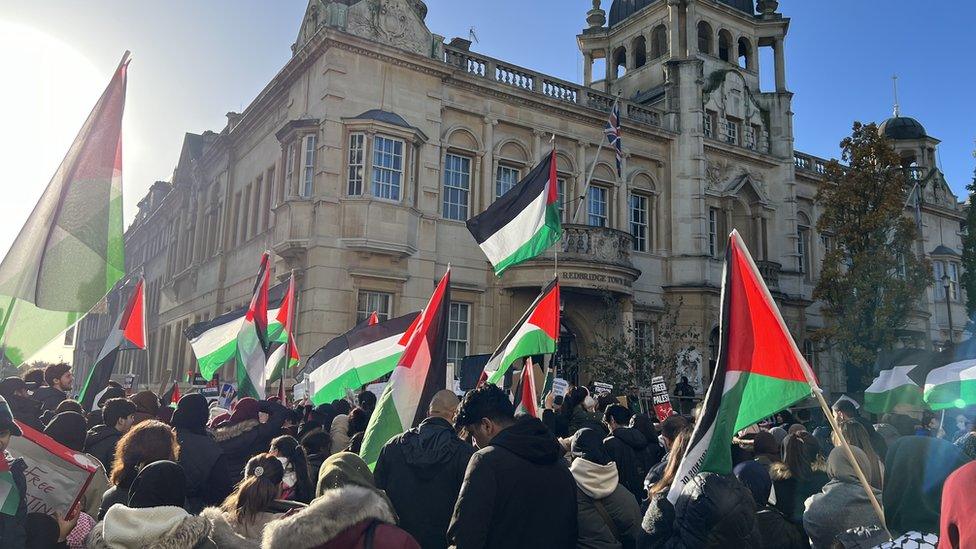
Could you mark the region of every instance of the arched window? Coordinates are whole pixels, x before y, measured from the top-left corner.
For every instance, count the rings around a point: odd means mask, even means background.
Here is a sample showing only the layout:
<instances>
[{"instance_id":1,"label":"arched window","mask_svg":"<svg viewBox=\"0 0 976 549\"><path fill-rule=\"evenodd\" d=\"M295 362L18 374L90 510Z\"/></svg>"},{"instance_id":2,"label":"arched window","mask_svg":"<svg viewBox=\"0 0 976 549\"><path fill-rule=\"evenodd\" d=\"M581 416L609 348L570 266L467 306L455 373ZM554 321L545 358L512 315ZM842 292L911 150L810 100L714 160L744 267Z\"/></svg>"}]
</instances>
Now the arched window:
<instances>
[{"instance_id":1,"label":"arched window","mask_svg":"<svg viewBox=\"0 0 976 549\"><path fill-rule=\"evenodd\" d=\"M634 67L639 68L645 65L647 60L647 53L646 40L643 35L641 35L635 38L631 46L632 53L634 56Z\"/></svg>"},{"instance_id":2,"label":"arched window","mask_svg":"<svg viewBox=\"0 0 976 549\"><path fill-rule=\"evenodd\" d=\"M659 25L653 29L651 36L651 58L656 59L667 54L669 49L668 45L667 28L663 25Z\"/></svg>"},{"instance_id":3,"label":"arched window","mask_svg":"<svg viewBox=\"0 0 976 549\"><path fill-rule=\"evenodd\" d=\"M752 70L753 58L752 46L750 42L746 37L741 37L738 42L738 63L740 67Z\"/></svg>"},{"instance_id":4,"label":"arched window","mask_svg":"<svg viewBox=\"0 0 976 549\"><path fill-rule=\"evenodd\" d=\"M697 28L698 34L698 48L701 53L712 54L713 33L711 25L705 21L699 21Z\"/></svg>"},{"instance_id":5,"label":"arched window","mask_svg":"<svg viewBox=\"0 0 976 549\"><path fill-rule=\"evenodd\" d=\"M730 32L725 29L719 30L718 39L718 55L720 59L727 62L731 62L732 37Z\"/></svg>"},{"instance_id":6,"label":"arched window","mask_svg":"<svg viewBox=\"0 0 976 549\"><path fill-rule=\"evenodd\" d=\"M626 49L622 46L615 49L612 58L613 78L621 78L626 72L626 62L627 54Z\"/></svg>"}]
</instances>

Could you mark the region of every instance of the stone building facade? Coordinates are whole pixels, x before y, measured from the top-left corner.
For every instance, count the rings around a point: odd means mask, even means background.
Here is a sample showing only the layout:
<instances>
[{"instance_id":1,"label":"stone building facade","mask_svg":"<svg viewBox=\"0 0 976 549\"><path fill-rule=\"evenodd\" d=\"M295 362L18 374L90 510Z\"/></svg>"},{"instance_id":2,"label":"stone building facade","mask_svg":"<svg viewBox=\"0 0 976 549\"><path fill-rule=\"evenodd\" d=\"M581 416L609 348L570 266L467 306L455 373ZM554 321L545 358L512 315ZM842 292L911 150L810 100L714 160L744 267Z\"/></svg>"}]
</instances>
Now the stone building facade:
<instances>
[{"instance_id":1,"label":"stone building facade","mask_svg":"<svg viewBox=\"0 0 976 549\"><path fill-rule=\"evenodd\" d=\"M310 0L290 60L242 113L230 113L220 133L188 134L171 181L154 183L126 234L128 271L146 274L151 351L123 359L123 367L152 387L194 368L192 353L182 333L186 326L243 305L249 296L261 251L272 250L278 280L295 271L300 285L296 335L304 357L375 309L383 319L420 309L449 263L453 267L449 349L451 359L491 351L554 272L553 254L495 276L463 223L506 191L555 145L561 185L565 234L558 258L564 313L560 357L587 356L608 302L642 342L652 339L666 302L681 303L680 324L697 328L703 377L715 352L724 238L733 227L742 233L796 337L828 388L843 389L843 379L826 353L817 353L810 337L823 322L811 296L829 235L816 234L816 195L826 161L795 151L785 64L789 19L776 12L778 2L742 0L615 0L607 13L595 0L577 42L585 60L583 83L565 81L472 51L469 41L439 37L425 26L427 8L421 0ZM913 120L897 116L883 126L922 185L918 208L924 232L918 246L958 282L962 209L934 164L935 141ZM907 336L926 346L945 340L949 330L942 286L930 290ZM599 149L609 111L619 97L625 153L618 176L613 150ZM76 364L90 363L98 349L97 319L83 322ZM965 308L956 282L949 293L958 339ZM760 90L760 71L774 71L775 90ZM773 48L773 67L760 66L759 48ZM577 210L588 174L593 182Z\"/></svg>"}]
</instances>

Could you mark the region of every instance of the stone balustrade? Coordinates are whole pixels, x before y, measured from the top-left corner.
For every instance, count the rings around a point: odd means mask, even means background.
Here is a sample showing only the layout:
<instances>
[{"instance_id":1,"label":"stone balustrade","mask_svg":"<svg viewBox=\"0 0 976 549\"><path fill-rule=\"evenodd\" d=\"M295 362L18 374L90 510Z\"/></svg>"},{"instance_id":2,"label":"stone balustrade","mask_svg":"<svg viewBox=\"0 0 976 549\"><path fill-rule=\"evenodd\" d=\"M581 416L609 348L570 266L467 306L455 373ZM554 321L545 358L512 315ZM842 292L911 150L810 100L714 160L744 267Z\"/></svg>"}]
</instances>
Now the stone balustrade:
<instances>
[{"instance_id":1,"label":"stone balustrade","mask_svg":"<svg viewBox=\"0 0 976 549\"><path fill-rule=\"evenodd\" d=\"M489 57L474 53L469 50L444 44L444 62L474 76L555 99L607 113L611 110L615 98L611 95L567 81L565 81ZM621 117L634 123L662 127L662 116L659 111L621 99Z\"/></svg>"},{"instance_id":2,"label":"stone balustrade","mask_svg":"<svg viewBox=\"0 0 976 549\"><path fill-rule=\"evenodd\" d=\"M563 226L563 233L560 245L560 261L577 261L594 262L632 268L631 253L635 241L631 234L611 228L569 224Z\"/></svg>"},{"instance_id":3,"label":"stone balustrade","mask_svg":"<svg viewBox=\"0 0 976 549\"><path fill-rule=\"evenodd\" d=\"M827 160L798 152L794 152L794 163L797 170L815 173L821 175L825 175Z\"/></svg>"},{"instance_id":4,"label":"stone balustrade","mask_svg":"<svg viewBox=\"0 0 976 549\"><path fill-rule=\"evenodd\" d=\"M780 273L782 269L782 265L777 262L762 260L756 261L756 265L761 275L769 288L772 289L778 288Z\"/></svg>"}]
</instances>

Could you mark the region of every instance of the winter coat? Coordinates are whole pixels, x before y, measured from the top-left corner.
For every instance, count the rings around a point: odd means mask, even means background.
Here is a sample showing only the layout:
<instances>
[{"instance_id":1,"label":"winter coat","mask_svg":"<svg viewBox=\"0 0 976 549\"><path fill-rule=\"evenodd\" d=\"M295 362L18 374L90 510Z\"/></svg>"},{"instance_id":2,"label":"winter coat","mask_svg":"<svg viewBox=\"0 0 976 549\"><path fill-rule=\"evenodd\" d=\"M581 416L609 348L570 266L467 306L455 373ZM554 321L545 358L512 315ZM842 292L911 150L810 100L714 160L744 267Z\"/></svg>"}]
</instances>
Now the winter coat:
<instances>
[{"instance_id":1,"label":"winter coat","mask_svg":"<svg viewBox=\"0 0 976 549\"><path fill-rule=\"evenodd\" d=\"M108 490L111 485L109 482L105 469L99 464L99 465L84 493L85 502L85 506L81 509L92 517L96 517L101 506L104 493ZM89 456L94 461L94 457Z\"/></svg>"},{"instance_id":2,"label":"winter coat","mask_svg":"<svg viewBox=\"0 0 976 549\"><path fill-rule=\"evenodd\" d=\"M134 508L121 505L113 507L106 515L105 519L95 525L87 539L87 548L93 549L214 549L235 546L232 539L225 539L219 536L227 532L217 532L207 518L187 514L183 508L167 506L146 508Z\"/></svg>"},{"instance_id":3,"label":"winter coat","mask_svg":"<svg viewBox=\"0 0 976 549\"><path fill-rule=\"evenodd\" d=\"M410 534L426 549L447 548L446 533L469 461L475 449L460 439L448 421L438 417L431 417L424 420L419 426L391 439L381 450L374 469L376 487L386 492L399 518L399 526Z\"/></svg>"},{"instance_id":4,"label":"winter coat","mask_svg":"<svg viewBox=\"0 0 976 549\"><path fill-rule=\"evenodd\" d=\"M267 549L289 549L299 547L313 549L365 549L367 537L371 537L373 549L420 549L420 545L406 532L395 526L396 520L392 510L386 500L375 490L353 485L326 490L304 510L270 524L264 530L262 546Z\"/></svg>"},{"instance_id":5,"label":"winter coat","mask_svg":"<svg viewBox=\"0 0 976 549\"><path fill-rule=\"evenodd\" d=\"M310 473L310 477L313 483L316 484L322 464L328 458L330 454L323 453L321 454L311 454L307 456Z\"/></svg>"},{"instance_id":6,"label":"winter coat","mask_svg":"<svg viewBox=\"0 0 976 549\"><path fill-rule=\"evenodd\" d=\"M599 433L603 433L605 437L608 431L602 422L602 418L599 413L592 412L587 412L583 407L578 405L573 410L569 418L568 431L570 437L579 430L586 427L595 429Z\"/></svg>"},{"instance_id":7,"label":"winter coat","mask_svg":"<svg viewBox=\"0 0 976 549\"><path fill-rule=\"evenodd\" d=\"M913 531L937 535L940 528L940 518L944 484L949 475L970 461L959 449L947 441L930 437L909 436L900 438L892 445L886 460L883 496L883 506L888 529L893 536L899 536L906 532Z\"/></svg>"},{"instance_id":8,"label":"winter coat","mask_svg":"<svg viewBox=\"0 0 976 549\"><path fill-rule=\"evenodd\" d=\"M206 517L214 524L226 525L234 535L241 539L244 546L259 546L265 529L270 524L286 516L286 511L274 512L270 510L258 512L248 523L238 523L220 508L216 507L208 507L202 511L200 515Z\"/></svg>"},{"instance_id":9,"label":"winter coat","mask_svg":"<svg viewBox=\"0 0 976 549\"><path fill-rule=\"evenodd\" d=\"M266 423L261 423L257 420L246 420L231 424L224 424L217 428L214 433L215 438L224 454L233 484L238 483L243 477L243 470L248 460L255 455L269 451L271 440L280 434L282 426L290 414L289 410L277 402L261 402L262 406L270 408L268 419Z\"/></svg>"},{"instance_id":10,"label":"winter coat","mask_svg":"<svg viewBox=\"0 0 976 549\"><path fill-rule=\"evenodd\" d=\"M100 521L104 518L107 512L113 505L118 504L126 505L128 501L128 486L120 488L117 486L113 485L104 492L102 499L95 518Z\"/></svg>"},{"instance_id":11,"label":"winter coat","mask_svg":"<svg viewBox=\"0 0 976 549\"><path fill-rule=\"evenodd\" d=\"M813 473L809 478L803 479L795 478L785 463L777 462L770 465L769 474L772 480L776 497L775 508L781 512L788 520L796 524L802 524L802 520L806 501L809 497L820 492L830 479L822 468L815 469ZM767 502L757 502L758 506Z\"/></svg>"},{"instance_id":12,"label":"winter coat","mask_svg":"<svg viewBox=\"0 0 976 549\"><path fill-rule=\"evenodd\" d=\"M635 547L640 529L640 511L636 499L618 480L618 471L613 461L604 466L582 458L576 458L570 468L577 487L578 528L577 549L630 549Z\"/></svg>"},{"instance_id":13,"label":"winter coat","mask_svg":"<svg viewBox=\"0 0 976 549\"><path fill-rule=\"evenodd\" d=\"M562 456L562 447L541 421L530 416L523 416L495 436L487 447L475 452L469 463L448 531L448 541L460 549L489 547L510 549L543 547L552 548L574 548L577 540L576 484Z\"/></svg>"},{"instance_id":14,"label":"winter coat","mask_svg":"<svg viewBox=\"0 0 976 549\"><path fill-rule=\"evenodd\" d=\"M734 477L712 473L700 473L685 486L673 508L669 503L664 492L654 497L642 524L643 529L653 538L643 538L640 547L663 547L669 549L714 548L759 549L762 545L762 539L756 523L756 507L750 490ZM668 520L673 512L673 521Z\"/></svg>"},{"instance_id":15,"label":"winter coat","mask_svg":"<svg viewBox=\"0 0 976 549\"><path fill-rule=\"evenodd\" d=\"M113 427L102 424L95 426L88 431L85 443L84 451L99 460L106 471L111 471L114 459L117 442L122 438L122 433Z\"/></svg>"},{"instance_id":16,"label":"winter coat","mask_svg":"<svg viewBox=\"0 0 976 549\"><path fill-rule=\"evenodd\" d=\"M41 403L41 411L51 410L55 410L62 401L68 398L67 394L63 391L50 386L44 385L33 392L33 398Z\"/></svg>"},{"instance_id":17,"label":"winter coat","mask_svg":"<svg viewBox=\"0 0 976 549\"><path fill-rule=\"evenodd\" d=\"M218 505L233 491L234 481L221 447L210 433L199 433L187 428L178 427L175 432L180 448L178 463L182 466L187 478L186 491L186 510L192 514L198 514L205 506Z\"/></svg>"},{"instance_id":18,"label":"winter coat","mask_svg":"<svg viewBox=\"0 0 976 549\"><path fill-rule=\"evenodd\" d=\"M543 411L542 419L543 423L548 427L553 434L559 438L565 438L571 435L569 431L569 420L562 414L555 410L547 409Z\"/></svg>"},{"instance_id":19,"label":"winter coat","mask_svg":"<svg viewBox=\"0 0 976 549\"><path fill-rule=\"evenodd\" d=\"M260 538L256 539L250 539L236 532L233 526L227 521L223 512L220 508L214 507L209 507L202 510L198 516L207 519L210 523L213 531L212 538L217 541L218 549L260 549Z\"/></svg>"},{"instance_id":20,"label":"winter coat","mask_svg":"<svg viewBox=\"0 0 976 549\"><path fill-rule=\"evenodd\" d=\"M40 419L42 408L42 403L35 398L27 397L22 397L15 394L10 394L6 399L13 415L16 420L38 431L43 432L44 426Z\"/></svg>"},{"instance_id":21,"label":"winter coat","mask_svg":"<svg viewBox=\"0 0 976 549\"><path fill-rule=\"evenodd\" d=\"M0 547L7 549L21 549L25 547L26 541L26 527L28 510L26 499L26 479L25 472L27 468L26 462L20 457L9 461L9 467L15 485L21 495L15 515L0 514ZM0 451L0 459L6 459L4 453Z\"/></svg>"},{"instance_id":22,"label":"winter coat","mask_svg":"<svg viewBox=\"0 0 976 549\"><path fill-rule=\"evenodd\" d=\"M851 528L862 526L867 527L881 524L853 468L849 461L843 448L834 448L828 459L828 473L831 479L823 488L821 493L812 496L806 500L803 521L804 530L811 540L813 549L830 548L836 537ZM859 448L851 447L862 469L866 469L869 463L867 455ZM882 493L874 488L874 494L878 501L882 501Z\"/></svg>"},{"instance_id":23,"label":"winter coat","mask_svg":"<svg viewBox=\"0 0 976 549\"><path fill-rule=\"evenodd\" d=\"M629 427L619 427L612 432L610 436L604 439L604 448L611 460L615 462L619 476L619 482L636 497L638 501L644 499L646 492L643 487L643 481L649 469L647 453L648 442L645 436L637 430Z\"/></svg>"},{"instance_id":24,"label":"winter coat","mask_svg":"<svg viewBox=\"0 0 976 549\"><path fill-rule=\"evenodd\" d=\"M756 524L760 533L762 549L808 549L810 544L803 530L797 525L791 522L776 508L766 505L757 505Z\"/></svg>"}]
</instances>

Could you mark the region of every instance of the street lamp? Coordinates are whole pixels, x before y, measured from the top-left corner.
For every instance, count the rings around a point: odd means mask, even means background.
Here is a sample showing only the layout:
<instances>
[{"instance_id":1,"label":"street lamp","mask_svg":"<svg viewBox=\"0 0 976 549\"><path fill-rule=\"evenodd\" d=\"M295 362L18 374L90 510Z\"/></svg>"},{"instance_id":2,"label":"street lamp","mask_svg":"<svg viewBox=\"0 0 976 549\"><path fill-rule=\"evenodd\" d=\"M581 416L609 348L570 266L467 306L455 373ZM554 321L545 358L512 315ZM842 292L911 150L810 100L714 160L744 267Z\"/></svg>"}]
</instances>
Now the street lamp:
<instances>
[{"instance_id":1,"label":"street lamp","mask_svg":"<svg viewBox=\"0 0 976 549\"><path fill-rule=\"evenodd\" d=\"M948 274L944 273L941 279L945 293L944 294L947 308L948 328L949 326L948 336L948 340L950 347L953 345L953 325L949 290L952 281Z\"/></svg>"}]
</instances>

